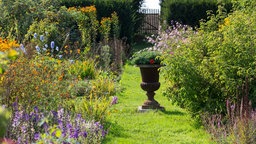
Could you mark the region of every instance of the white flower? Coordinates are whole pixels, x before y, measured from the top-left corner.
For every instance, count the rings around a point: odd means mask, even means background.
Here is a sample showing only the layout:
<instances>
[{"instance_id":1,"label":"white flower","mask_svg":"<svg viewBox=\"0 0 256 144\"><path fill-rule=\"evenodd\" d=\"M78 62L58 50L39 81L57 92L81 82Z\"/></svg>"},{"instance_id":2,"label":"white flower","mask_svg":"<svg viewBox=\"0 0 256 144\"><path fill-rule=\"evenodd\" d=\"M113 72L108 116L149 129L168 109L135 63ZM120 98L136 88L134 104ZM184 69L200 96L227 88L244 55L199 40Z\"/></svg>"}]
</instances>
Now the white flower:
<instances>
[{"instance_id":1,"label":"white flower","mask_svg":"<svg viewBox=\"0 0 256 144\"><path fill-rule=\"evenodd\" d=\"M37 52L40 52L40 47L38 45L35 47Z\"/></svg>"},{"instance_id":2,"label":"white flower","mask_svg":"<svg viewBox=\"0 0 256 144\"><path fill-rule=\"evenodd\" d=\"M69 60L69 61L71 64L74 63L74 60Z\"/></svg>"},{"instance_id":3,"label":"white flower","mask_svg":"<svg viewBox=\"0 0 256 144\"><path fill-rule=\"evenodd\" d=\"M36 40L37 36L37 33L34 33L34 37Z\"/></svg>"},{"instance_id":4,"label":"white flower","mask_svg":"<svg viewBox=\"0 0 256 144\"><path fill-rule=\"evenodd\" d=\"M20 48L22 51L22 52L26 54L26 50L23 44L20 44Z\"/></svg>"},{"instance_id":5,"label":"white flower","mask_svg":"<svg viewBox=\"0 0 256 144\"><path fill-rule=\"evenodd\" d=\"M40 39L43 43L44 39L44 36L42 35L40 35Z\"/></svg>"}]
</instances>

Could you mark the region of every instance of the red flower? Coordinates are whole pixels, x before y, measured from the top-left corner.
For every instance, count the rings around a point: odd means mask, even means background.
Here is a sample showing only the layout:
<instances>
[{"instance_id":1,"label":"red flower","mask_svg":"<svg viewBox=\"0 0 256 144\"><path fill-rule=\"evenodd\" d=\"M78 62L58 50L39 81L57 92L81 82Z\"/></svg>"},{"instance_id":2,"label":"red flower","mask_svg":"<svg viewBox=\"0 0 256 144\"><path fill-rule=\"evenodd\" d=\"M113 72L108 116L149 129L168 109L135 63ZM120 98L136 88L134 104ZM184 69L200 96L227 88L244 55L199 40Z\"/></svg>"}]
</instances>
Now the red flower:
<instances>
[{"instance_id":1,"label":"red flower","mask_svg":"<svg viewBox=\"0 0 256 144\"><path fill-rule=\"evenodd\" d=\"M155 63L154 59L150 59L149 63L150 61L150 64L154 64Z\"/></svg>"}]
</instances>

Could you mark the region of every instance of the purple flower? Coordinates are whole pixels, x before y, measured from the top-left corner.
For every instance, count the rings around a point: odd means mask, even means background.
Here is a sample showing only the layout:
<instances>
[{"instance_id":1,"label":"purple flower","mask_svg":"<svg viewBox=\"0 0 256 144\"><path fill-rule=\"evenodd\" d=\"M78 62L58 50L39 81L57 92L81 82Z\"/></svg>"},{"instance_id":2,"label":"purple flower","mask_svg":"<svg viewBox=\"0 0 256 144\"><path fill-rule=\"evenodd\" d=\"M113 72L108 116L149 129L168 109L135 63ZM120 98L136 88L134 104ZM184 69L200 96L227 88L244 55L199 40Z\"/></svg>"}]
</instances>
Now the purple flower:
<instances>
[{"instance_id":1,"label":"purple flower","mask_svg":"<svg viewBox=\"0 0 256 144\"><path fill-rule=\"evenodd\" d=\"M35 106L34 109L35 113L38 113L39 111L39 110L37 106Z\"/></svg>"},{"instance_id":2,"label":"purple flower","mask_svg":"<svg viewBox=\"0 0 256 144\"><path fill-rule=\"evenodd\" d=\"M54 137L56 136L56 131L57 130L53 131L51 135Z\"/></svg>"},{"instance_id":3,"label":"purple flower","mask_svg":"<svg viewBox=\"0 0 256 144\"><path fill-rule=\"evenodd\" d=\"M62 120L58 120L58 128L63 129L64 129Z\"/></svg>"},{"instance_id":4,"label":"purple flower","mask_svg":"<svg viewBox=\"0 0 256 144\"><path fill-rule=\"evenodd\" d=\"M27 128L24 124L21 128L22 133L26 134L25 133L27 132Z\"/></svg>"},{"instance_id":5,"label":"purple flower","mask_svg":"<svg viewBox=\"0 0 256 144\"><path fill-rule=\"evenodd\" d=\"M44 121L43 127L46 133L48 131L48 127L49 127L47 123L45 122Z\"/></svg>"},{"instance_id":6,"label":"purple flower","mask_svg":"<svg viewBox=\"0 0 256 144\"><path fill-rule=\"evenodd\" d=\"M30 118L28 114L26 112L23 116L23 119L25 119L25 121L29 121Z\"/></svg>"},{"instance_id":7,"label":"purple flower","mask_svg":"<svg viewBox=\"0 0 256 144\"><path fill-rule=\"evenodd\" d=\"M68 132L71 134L73 130L71 123L68 123L66 126ZM70 134L70 136L71 136L71 135Z\"/></svg>"},{"instance_id":8,"label":"purple flower","mask_svg":"<svg viewBox=\"0 0 256 144\"><path fill-rule=\"evenodd\" d=\"M78 128L76 128L72 137L77 139L79 135L80 129Z\"/></svg>"},{"instance_id":9,"label":"purple flower","mask_svg":"<svg viewBox=\"0 0 256 144\"><path fill-rule=\"evenodd\" d=\"M234 111L235 109L235 104L234 104L230 106L231 110Z\"/></svg>"},{"instance_id":10,"label":"purple flower","mask_svg":"<svg viewBox=\"0 0 256 144\"><path fill-rule=\"evenodd\" d=\"M51 111L53 115L53 117L57 117L57 114L59 114L55 111Z\"/></svg>"},{"instance_id":11,"label":"purple flower","mask_svg":"<svg viewBox=\"0 0 256 144\"><path fill-rule=\"evenodd\" d=\"M102 133L102 137L106 137L105 136L107 133L107 131L103 130Z\"/></svg>"},{"instance_id":12,"label":"purple flower","mask_svg":"<svg viewBox=\"0 0 256 144\"><path fill-rule=\"evenodd\" d=\"M59 119L63 117L64 115L64 109L62 108L57 111L57 115Z\"/></svg>"},{"instance_id":13,"label":"purple flower","mask_svg":"<svg viewBox=\"0 0 256 144\"><path fill-rule=\"evenodd\" d=\"M55 45L54 40L53 42L52 40L50 45L52 49L53 49Z\"/></svg>"},{"instance_id":14,"label":"purple flower","mask_svg":"<svg viewBox=\"0 0 256 144\"><path fill-rule=\"evenodd\" d=\"M39 133L35 133L34 135L34 139L37 140L41 139L40 138L40 134Z\"/></svg>"},{"instance_id":15,"label":"purple flower","mask_svg":"<svg viewBox=\"0 0 256 144\"><path fill-rule=\"evenodd\" d=\"M87 136L87 132L85 130L82 134L82 135L85 139Z\"/></svg>"},{"instance_id":16,"label":"purple flower","mask_svg":"<svg viewBox=\"0 0 256 144\"><path fill-rule=\"evenodd\" d=\"M17 111L18 111L18 106L17 102L14 102L13 105L14 110Z\"/></svg>"},{"instance_id":17,"label":"purple flower","mask_svg":"<svg viewBox=\"0 0 256 144\"><path fill-rule=\"evenodd\" d=\"M20 123L22 116L22 111L16 111L14 114L13 122L12 125L13 127L17 127Z\"/></svg>"},{"instance_id":18,"label":"purple flower","mask_svg":"<svg viewBox=\"0 0 256 144\"><path fill-rule=\"evenodd\" d=\"M115 96L112 98L111 105L117 104L118 98L119 97Z\"/></svg>"}]
</instances>

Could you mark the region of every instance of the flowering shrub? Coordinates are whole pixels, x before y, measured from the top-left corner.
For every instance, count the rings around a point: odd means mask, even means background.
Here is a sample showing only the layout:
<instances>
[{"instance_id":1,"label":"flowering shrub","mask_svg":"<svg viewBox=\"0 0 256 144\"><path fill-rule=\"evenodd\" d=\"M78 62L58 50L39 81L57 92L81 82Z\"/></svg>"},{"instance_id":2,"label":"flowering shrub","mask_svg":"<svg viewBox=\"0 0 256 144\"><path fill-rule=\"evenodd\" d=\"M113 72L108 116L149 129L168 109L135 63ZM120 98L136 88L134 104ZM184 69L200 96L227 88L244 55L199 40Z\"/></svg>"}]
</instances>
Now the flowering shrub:
<instances>
[{"instance_id":1,"label":"flowering shrub","mask_svg":"<svg viewBox=\"0 0 256 144\"><path fill-rule=\"evenodd\" d=\"M16 48L20 46L16 41L10 41L6 39L2 39L0 36L0 51L3 52L7 51L11 49Z\"/></svg>"},{"instance_id":2,"label":"flowering shrub","mask_svg":"<svg viewBox=\"0 0 256 144\"><path fill-rule=\"evenodd\" d=\"M138 52L133 55L132 59L132 63L135 64L160 64L162 59L166 56L173 56L173 53L174 55L176 49L179 48L182 43L187 43L188 41L188 37L193 34L194 34L194 32L191 27L187 26L188 25L183 25L177 22L172 21L172 26L168 27L165 31L161 31L159 35L157 36L152 35L152 36L147 37L148 42L152 44L153 44L153 46L147 49Z\"/></svg>"},{"instance_id":3,"label":"flowering shrub","mask_svg":"<svg viewBox=\"0 0 256 144\"><path fill-rule=\"evenodd\" d=\"M247 11L235 11L227 17L225 10L224 11L220 5L219 14L217 15L210 15L211 19L205 23L203 23L197 33L192 35L175 50L173 55L165 55L164 62L167 66L163 68L165 79L167 79L168 87L165 94L177 104L190 110L196 115L206 112L213 113L226 113L225 103L226 99L231 99L235 101L241 99L246 79L248 79L248 98L252 100L252 105L255 106L255 71L251 68L255 66L255 23L251 22L256 20L254 17L255 13Z\"/></svg>"},{"instance_id":4,"label":"flowering shrub","mask_svg":"<svg viewBox=\"0 0 256 144\"><path fill-rule=\"evenodd\" d=\"M10 64L9 67L3 75L2 80L1 87L4 89L1 93L1 103L7 105L9 108L13 102L17 102L22 105L27 105L26 109L30 109L36 105L41 106L47 109L56 109L57 106L56 103L63 99L70 98L70 94L68 92L66 88L70 86L72 81L67 81L66 74L65 72L68 66L69 62L65 62L49 57L39 55L30 59L25 57L21 57L15 61ZM72 83L76 84L74 81Z\"/></svg>"},{"instance_id":5,"label":"flowering shrub","mask_svg":"<svg viewBox=\"0 0 256 144\"><path fill-rule=\"evenodd\" d=\"M8 64L10 60L12 60L16 59L19 53L15 50L15 48L19 48L21 46L15 41L10 41L6 39L2 39L0 36L0 74L2 74L8 66L7 64Z\"/></svg>"},{"instance_id":6,"label":"flowering shrub","mask_svg":"<svg viewBox=\"0 0 256 144\"><path fill-rule=\"evenodd\" d=\"M100 143L104 137L106 133L102 125L98 122L91 121L87 121L79 114L75 115L71 115L61 107L58 111L54 111L46 112L48 111L41 112L36 106L32 111L28 111L20 110L14 105L14 110L12 119L10 124L8 128L8 132L6 137L15 140L18 144L25 143Z\"/></svg>"}]
</instances>

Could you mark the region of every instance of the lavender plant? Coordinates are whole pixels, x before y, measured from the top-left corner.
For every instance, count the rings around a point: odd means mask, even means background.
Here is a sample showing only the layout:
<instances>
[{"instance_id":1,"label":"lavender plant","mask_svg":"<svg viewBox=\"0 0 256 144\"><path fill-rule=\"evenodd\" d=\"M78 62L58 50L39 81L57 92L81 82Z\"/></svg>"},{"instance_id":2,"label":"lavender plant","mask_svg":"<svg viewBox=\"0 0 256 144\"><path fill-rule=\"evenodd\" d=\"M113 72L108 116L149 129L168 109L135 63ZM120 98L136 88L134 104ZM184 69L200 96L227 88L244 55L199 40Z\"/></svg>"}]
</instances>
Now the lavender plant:
<instances>
[{"instance_id":1,"label":"lavender plant","mask_svg":"<svg viewBox=\"0 0 256 144\"><path fill-rule=\"evenodd\" d=\"M244 109L242 105L233 103L232 105L228 99L226 103L227 109L227 111L228 115L214 114L215 115L208 114L204 114L202 118L203 119L203 123L208 131L212 136L214 141L218 143L228 143L232 144L235 143L252 144L255 142L256 138L256 113L253 109L245 113L250 114L245 117Z\"/></svg>"},{"instance_id":2,"label":"lavender plant","mask_svg":"<svg viewBox=\"0 0 256 144\"><path fill-rule=\"evenodd\" d=\"M100 143L101 141L107 133L99 122L91 121L86 121L82 118L81 114L73 115L67 111L61 108L57 111L53 111L49 112L45 111L44 112L40 111L36 106L33 111L29 112L22 110L18 109L16 103L14 106L14 110L12 118L11 123L8 128L8 133L7 131L6 137L14 140L19 144L28 143Z\"/></svg>"}]
</instances>

